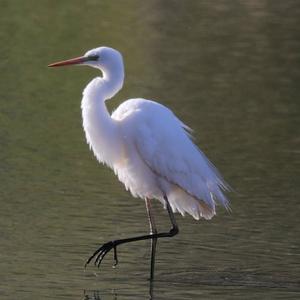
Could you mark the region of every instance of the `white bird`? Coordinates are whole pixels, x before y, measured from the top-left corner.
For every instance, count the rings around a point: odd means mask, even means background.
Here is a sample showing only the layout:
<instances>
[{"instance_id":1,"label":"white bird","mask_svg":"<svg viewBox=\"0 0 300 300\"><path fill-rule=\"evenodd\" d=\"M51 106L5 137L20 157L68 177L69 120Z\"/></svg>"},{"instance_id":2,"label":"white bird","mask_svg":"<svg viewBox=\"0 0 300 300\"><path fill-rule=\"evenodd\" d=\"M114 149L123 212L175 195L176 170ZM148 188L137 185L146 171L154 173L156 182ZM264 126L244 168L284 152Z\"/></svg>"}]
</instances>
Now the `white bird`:
<instances>
[{"instance_id":1,"label":"white bird","mask_svg":"<svg viewBox=\"0 0 300 300\"><path fill-rule=\"evenodd\" d=\"M87 142L98 160L112 168L119 179L131 193L135 197L145 199L150 226L150 234L136 237L111 241L101 246L87 261L86 265L95 257L95 264L99 266L105 255L114 248L115 265L118 263L117 254L117 246L124 243L147 239L151 239L151 263L150 278L153 279L156 247L157 238L173 236L179 232L173 213L189 214L197 220L201 217L211 219L216 213L216 206L217 202L228 209L230 203L223 192L230 189L218 171L191 139L192 130L177 118L170 109L154 101L138 98L125 101L110 115L106 106L105 101L112 98L123 86L124 78L124 68L122 56L117 50L107 47L100 47L88 51L84 56L52 64L48 67L54 67L78 64L90 66L102 70L102 77L95 77L84 90L81 104L83 124ZM169 232L157 233L151 206L151 199L158 199L167 210L173 227Z\"/></svg>"}]
</instances>

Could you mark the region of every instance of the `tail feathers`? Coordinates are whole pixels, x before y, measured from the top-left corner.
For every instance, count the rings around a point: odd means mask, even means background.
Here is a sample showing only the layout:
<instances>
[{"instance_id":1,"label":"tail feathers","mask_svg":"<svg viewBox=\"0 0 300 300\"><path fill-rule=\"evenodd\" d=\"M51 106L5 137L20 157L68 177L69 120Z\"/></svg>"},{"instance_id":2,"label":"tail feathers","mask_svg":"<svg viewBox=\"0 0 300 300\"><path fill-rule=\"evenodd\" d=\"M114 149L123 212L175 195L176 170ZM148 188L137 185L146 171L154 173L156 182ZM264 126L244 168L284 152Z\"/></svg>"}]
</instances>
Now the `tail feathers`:
<instances>
[{"instance_id":1,"label":"tail feathers","mask_svg":"<svg viewBox=\"0 0 300 300\"><path fill-rule=\"evenodd\" d=\"M167 195L169 202L173 212L180 212L183 216L187 213L197 220L198 220L202 217L208 220L212 218L216 214L215 210L215 206L211 207L203 201L199 200L185 192L185 191L178 187L176 187Z\"/></svg>"}]
</instances>

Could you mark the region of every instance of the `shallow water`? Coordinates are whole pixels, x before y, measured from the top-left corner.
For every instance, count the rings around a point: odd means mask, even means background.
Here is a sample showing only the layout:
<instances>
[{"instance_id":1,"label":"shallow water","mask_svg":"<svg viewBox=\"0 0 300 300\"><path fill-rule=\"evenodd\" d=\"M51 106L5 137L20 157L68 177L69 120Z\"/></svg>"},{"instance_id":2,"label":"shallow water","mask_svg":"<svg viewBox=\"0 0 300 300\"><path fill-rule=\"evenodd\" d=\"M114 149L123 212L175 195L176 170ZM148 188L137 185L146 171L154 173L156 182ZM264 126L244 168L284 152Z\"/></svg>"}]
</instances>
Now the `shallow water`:
<instances>
[{"instance_id":1,"label":"shallow water","mask_svg":"<svg viewBox=\"0 0 300 300\"><path fill-rule=\"evenodd\" d=\"M0 181L2 185L0 201L0 299L263 299L300 299L299 210L299 107L300 50L299 27L300 6L297 0L277 1L147 1L57 1L2 1L0 17L1 31L0 131ZM109 104L111 110L125 99L138 96L158 100L169 107L194 130L198 144L216 165L237 192L230 194L232 213L219 208L217 217L210 221L196 221L189 217L176 216L181 233L171 240L159 240L156 267L156 281L149 285L149 242L125 245L119 249L119 267L112 269L112 255L107 255L100 270L90 265L85 271L83 266L86 259L100 244L111 239L138 235L149 230L143 201L131 197L108 169L98 164L87 147L81 127L80 100L83 87L97 72L88 68L47 69L46 65L53 61L79 55L89 49L101 45L109 45L119 49L124 55L127 76L124 88ZM170 225L165 211L157 202L154 206L159 229L168 229Z\"/></svg>"}]
</instances>

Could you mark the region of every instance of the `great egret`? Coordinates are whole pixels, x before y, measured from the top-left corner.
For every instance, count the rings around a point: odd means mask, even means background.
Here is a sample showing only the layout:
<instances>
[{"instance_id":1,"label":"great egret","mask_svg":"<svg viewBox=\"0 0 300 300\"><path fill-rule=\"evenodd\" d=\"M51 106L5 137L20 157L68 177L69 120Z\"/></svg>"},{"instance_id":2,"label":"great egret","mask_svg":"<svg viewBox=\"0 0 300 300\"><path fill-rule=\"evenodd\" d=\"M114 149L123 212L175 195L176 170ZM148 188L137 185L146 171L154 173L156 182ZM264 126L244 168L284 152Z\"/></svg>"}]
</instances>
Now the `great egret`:
<instances>
[{"instance_id":1,"label":"great egret","mask_svg":"<svg viewBox=\"0 0 300 300\"><path fill-rule=\"evenodd\" d=\"M150 226L150 234L129 238L111 241L100 246L87 261L86 266L95 258L95 264L99 267L104 257L110 250L114 249L115 266L118 262L117 253L117 246L125 243L147 239L151 239L151 263L150 278L153 279L157 238L172 237L179 232L173 212L188 213L198 220L200 217L211 219L215 214L216 201L228 209L229 203L223 191L229 190L229 186L223 179L217 170L204 154L191 140L191 129L182 122L166 107L156 102L140 98L132 99L125 101L110 115L104 102L113 97L122 87L124 79L124 69L122 56L117 50L107 47L100 47L88 51L84 56L51 64L48 67L57 67L77 64L90 66L101 70L103 75L92 80L84 90L81 104L83 124L87 142L98 160L112 168L119 179L131 193L135 197L139 197L145 200ZM172 227L169 232L158 233L155 224L151 204L152 199L158 199L168 211Z\"/></svg>"}]
</instances>

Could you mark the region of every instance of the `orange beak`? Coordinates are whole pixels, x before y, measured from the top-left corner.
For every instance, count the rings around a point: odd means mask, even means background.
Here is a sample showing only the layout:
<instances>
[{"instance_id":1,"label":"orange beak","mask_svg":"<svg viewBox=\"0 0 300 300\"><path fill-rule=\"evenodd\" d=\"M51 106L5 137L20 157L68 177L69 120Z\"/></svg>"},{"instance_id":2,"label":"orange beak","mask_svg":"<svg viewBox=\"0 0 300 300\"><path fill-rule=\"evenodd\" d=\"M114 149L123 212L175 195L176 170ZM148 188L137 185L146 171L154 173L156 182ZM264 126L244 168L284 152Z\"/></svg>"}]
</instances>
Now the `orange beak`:
<instances>
[{"instance_id":1,"label":"orange beak","mask_svg":"<svg viewBox=\"0 0 300 300\"><path fill-rule=\"evenodd\" d=\"M48 65L48 67L56 67L72 65L80 64L90 60L90 57L86 56L81 56L83 57L79 57L63 61L53 63Z\"/></svg>"}]
</instances>

